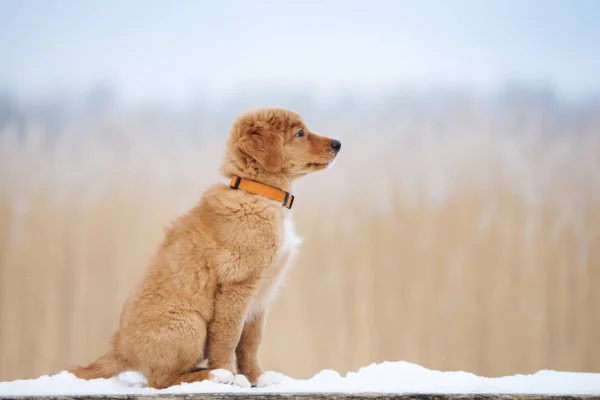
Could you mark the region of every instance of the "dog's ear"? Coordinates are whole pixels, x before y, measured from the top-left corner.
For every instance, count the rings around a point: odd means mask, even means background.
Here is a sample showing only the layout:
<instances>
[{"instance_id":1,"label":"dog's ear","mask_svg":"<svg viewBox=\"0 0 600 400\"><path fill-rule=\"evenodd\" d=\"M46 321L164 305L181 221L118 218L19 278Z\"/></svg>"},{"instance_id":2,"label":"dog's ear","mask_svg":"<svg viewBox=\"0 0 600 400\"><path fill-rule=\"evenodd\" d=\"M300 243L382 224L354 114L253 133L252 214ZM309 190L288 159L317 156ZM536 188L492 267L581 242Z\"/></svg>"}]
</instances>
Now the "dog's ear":
<instances>
[{"instance_id":1,"label":"dog's ear","mask_svg":"<svg viewBox=\"0 0 600 400\"><path fill-rule=\"evenodd\" d=\"M283 165L283 140L282 136L278 134L274 134L253 128L240 138L238 142L238 148L243 152L254 159L266 170L273 173L281 172Z\"/></svg>"}]
</instances>

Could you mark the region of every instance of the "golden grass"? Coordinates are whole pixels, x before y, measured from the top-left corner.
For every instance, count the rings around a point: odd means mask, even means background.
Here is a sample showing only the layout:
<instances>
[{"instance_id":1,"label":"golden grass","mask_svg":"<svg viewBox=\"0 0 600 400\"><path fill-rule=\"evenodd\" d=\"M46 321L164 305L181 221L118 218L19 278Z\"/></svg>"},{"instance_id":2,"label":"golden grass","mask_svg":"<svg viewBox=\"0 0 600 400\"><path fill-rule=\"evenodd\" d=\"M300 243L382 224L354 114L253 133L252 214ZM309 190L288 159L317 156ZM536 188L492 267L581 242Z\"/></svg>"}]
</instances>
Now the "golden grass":
<instances>
[{"instance_id":1,"label":"golden grass","mask_svg":"<svg viewBox=\"0 0 600 400\"><path fill-rule=\"evenodd\" d=\"M463 370L493 376L553 369L600 372L600 138L598 121L572 127L569 135L545 136L545 126L522 122L503 135L493 120L482 117L441 122L442 135L427 123L388 125L380 136L357 127L326 133L341 138L345 146L333 169L305 178L296 185L295 216L299 233L305 237L301 255L274 304L261 352L264 366L302 379L328 367L344 373L372 362L406 360L437 369ZM220 178L216 173L224 135L193 144L176 136L149 138L125 120L113 122L126 135L106 135L106 126L93 126L84 134L63 134L55 144L38 128L29 128L26 143L18 142L12 127L4 126L0 141L0 380L32 377L59 371L72 364L90 361L104 350L128 291L140 275L167 222L194 203L204 187Z\"/></svg>"}]
</instances>

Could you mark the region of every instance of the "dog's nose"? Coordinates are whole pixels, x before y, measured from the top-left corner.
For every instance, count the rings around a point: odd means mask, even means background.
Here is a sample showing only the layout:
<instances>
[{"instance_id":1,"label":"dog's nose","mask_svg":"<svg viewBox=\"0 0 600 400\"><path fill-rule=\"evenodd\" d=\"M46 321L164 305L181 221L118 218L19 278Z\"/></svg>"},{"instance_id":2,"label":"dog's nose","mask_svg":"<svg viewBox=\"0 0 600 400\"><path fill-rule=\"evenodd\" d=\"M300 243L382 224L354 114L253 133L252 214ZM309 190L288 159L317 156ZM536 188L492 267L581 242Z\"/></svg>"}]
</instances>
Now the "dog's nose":
<instances>
[{"instance_id":1,"label":"dog's nose","mask_svg":"<svg viewBox=\"0 0 600 400\"><path fill-rule=\"evenodd\" d=\"M341 142L338 140L332 140L331 145L332 148L337 152L339 152L341 148Z\"/></svg>"}]
</instances>

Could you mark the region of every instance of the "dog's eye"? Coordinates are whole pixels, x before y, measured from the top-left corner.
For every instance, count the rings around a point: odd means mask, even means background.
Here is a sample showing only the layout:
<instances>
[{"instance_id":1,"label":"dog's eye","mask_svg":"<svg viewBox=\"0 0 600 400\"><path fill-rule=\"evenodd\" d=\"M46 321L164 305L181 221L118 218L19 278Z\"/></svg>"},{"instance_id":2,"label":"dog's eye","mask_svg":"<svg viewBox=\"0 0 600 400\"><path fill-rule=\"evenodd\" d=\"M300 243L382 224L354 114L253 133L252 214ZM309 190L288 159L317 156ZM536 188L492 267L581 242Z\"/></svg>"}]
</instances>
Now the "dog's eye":
<instances>
[{"instance_id":1,"label":"dog's eye","mask_svg":"<svg viewBox=\"0 0 600 400\"><path fill-rule=\"evenodd\" d=\"M252 130L250 134L253 135L259 135L258 131L254 130L253 132Z\"/></svg>"},{"instance_id":2,"label":"dog's eye","mask_svg":"<svg viewBox=\"0 0 600 400\"><path fill-rule=\"evenodd\" d=\"M304 134L303 130L299 130L296 135L296 137L301 137L305 136L305 132Z\"/></svg>"}]
</instances>

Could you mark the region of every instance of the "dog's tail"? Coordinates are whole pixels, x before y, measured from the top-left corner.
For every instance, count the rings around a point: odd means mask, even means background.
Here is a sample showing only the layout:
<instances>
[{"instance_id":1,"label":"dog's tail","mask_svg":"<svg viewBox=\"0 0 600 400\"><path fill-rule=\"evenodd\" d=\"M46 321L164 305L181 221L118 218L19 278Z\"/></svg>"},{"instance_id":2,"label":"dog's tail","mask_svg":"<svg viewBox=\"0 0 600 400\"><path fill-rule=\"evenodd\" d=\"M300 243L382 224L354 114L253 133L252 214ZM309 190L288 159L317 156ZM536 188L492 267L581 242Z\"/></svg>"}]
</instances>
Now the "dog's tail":
<instances>
[{"instance_id":1,"label":"dog's tail","mask_svg":"<svg viewBox=\"0 0 600 400\"><path fill-rule=\"evenodd\" d=\"M89 379L106 378L111 378L124 370L123 366L110 351L87 366L83 367L78 367L68 370L79 378L89 380Z\"/></svg>"}]
</instances>

